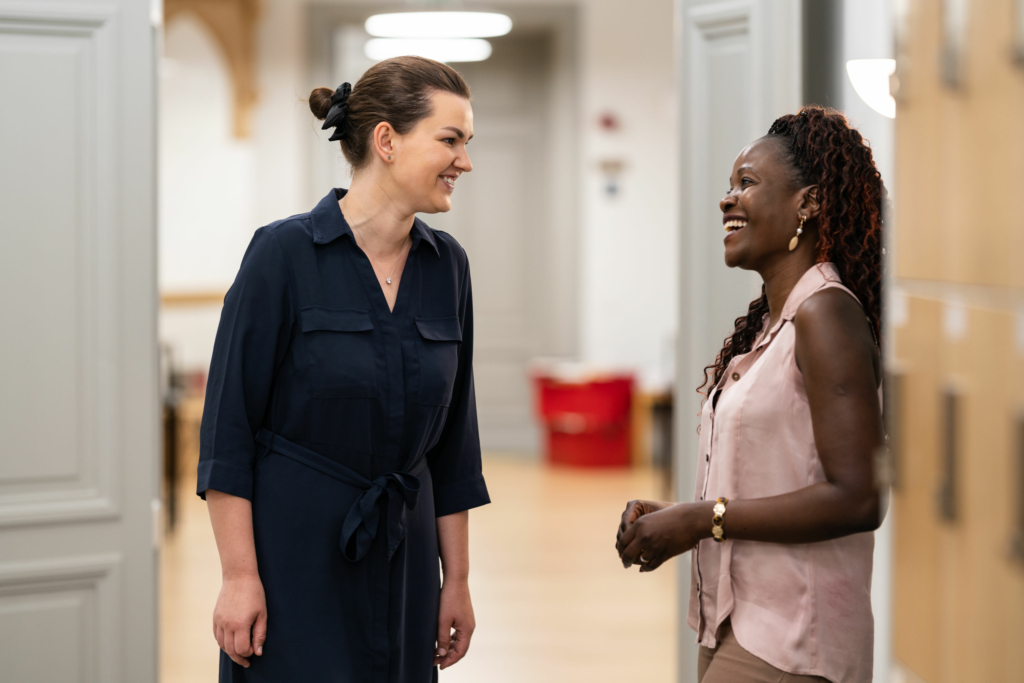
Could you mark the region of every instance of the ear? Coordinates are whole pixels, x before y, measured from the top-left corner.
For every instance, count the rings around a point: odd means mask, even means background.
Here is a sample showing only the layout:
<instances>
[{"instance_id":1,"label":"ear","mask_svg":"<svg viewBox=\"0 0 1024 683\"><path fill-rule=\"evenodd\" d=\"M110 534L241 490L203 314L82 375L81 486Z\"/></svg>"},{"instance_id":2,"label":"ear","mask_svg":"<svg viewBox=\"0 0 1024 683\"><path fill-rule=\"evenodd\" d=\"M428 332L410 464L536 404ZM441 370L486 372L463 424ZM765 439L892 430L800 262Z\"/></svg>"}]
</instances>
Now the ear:
<instances>
[{"instance_id":1,"label":"ear","mask_svg":"<svg viewBox=\"0 0 1024 683\"><path fill-rule=\"evenodd\" d=\"M374 152L383 162L387 164L393 161L396 134L389 122L381 122L374 128L372 140Z\"/></svg>"},{"instance_id":2,"label":"ear","mask_svg":"<svg viewBox=\"0 0 1024 683\"><path fill-rule=\"evenodd\" d=\"M821 207L820 200L821 194L819 185L811 185L803 188L798 191L798 207L801 213L805 215L810 219L816 218L821 212Z\"/></svg>"}]
</instances>

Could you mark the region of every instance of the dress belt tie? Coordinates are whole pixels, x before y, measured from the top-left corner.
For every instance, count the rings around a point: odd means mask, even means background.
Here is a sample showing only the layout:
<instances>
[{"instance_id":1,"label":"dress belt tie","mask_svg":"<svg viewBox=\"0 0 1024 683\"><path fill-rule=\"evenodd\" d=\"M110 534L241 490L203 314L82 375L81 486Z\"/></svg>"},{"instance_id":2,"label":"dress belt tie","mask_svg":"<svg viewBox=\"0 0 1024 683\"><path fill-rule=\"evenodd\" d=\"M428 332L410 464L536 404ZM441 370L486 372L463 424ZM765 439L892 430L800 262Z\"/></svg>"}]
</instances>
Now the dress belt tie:
<instances>
[{"instance_id":1,"label":"dress belt tie","mask_svg":"<svg viewBox=\"0 0 1024 683\"><path fill-rule=\"evenodd\" d=\"M407 510L415 508L421 484L417 476L427 467L426 459L422 458L409 472L393 472L382 475L372 481L346 466L262 428L254 440L270 451L294 460L363 491L350 508L343 522L340 545L343 556L350 562L358 562L366 556L377 534L380 521L380 502L387 506L387 536L389 562L407 533L406 521Z\"/></svg>"}]
</instances>

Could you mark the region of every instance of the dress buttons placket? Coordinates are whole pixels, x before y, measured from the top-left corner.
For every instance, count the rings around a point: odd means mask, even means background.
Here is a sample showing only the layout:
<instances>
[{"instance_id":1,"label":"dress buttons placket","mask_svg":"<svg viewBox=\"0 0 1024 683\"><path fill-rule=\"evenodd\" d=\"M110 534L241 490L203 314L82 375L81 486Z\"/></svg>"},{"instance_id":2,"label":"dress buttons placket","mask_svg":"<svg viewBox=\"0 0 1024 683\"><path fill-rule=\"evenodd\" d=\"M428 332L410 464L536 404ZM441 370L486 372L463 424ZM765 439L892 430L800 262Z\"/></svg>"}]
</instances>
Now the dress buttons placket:
<instances>
[{"instance_id":1,"label":"dress buttons placket","mask_svg":"<svg viewBox=\"0 0 1024 683\"><path fill-rule=\"evenodd\" d=\"M740 374L735 372L731 374L731 379L734 381L738 381L740 378Z\"/></svg>"}]
</instances>

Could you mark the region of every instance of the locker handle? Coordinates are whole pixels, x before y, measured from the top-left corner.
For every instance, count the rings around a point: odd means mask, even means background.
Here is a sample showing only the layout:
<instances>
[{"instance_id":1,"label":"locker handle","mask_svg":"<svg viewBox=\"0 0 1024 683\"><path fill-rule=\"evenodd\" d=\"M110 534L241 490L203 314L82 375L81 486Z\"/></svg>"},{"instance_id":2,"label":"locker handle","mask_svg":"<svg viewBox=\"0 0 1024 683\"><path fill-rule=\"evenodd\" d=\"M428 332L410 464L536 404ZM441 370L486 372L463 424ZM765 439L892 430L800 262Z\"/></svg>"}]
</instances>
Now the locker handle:
<instances>
[{"instance_id":1,"label":"locker handle","mask_svg":"<svg viewBox=\"0 0 1024 683\"><path fill-rule=\"evenodd\" d=\"M947 522L955 522L957 518L957 497L958 493L957 478L957 460L958 450L957 445L960 428L961 397L955 388L946 388L942 395L942 420L940 424L941 434L940 449L940 481L937 493L937 506L940 519Z\"/></svg>"},{"instance_id":2,"label":"locker handle","mask_svg":"<svg viewBox=\"0 0 1024 683\"><path fill-rule=\"evenodd\" d=\"M1010 546L1010 558L1024 565L1024 411L1019 411L1015 419L1015 433L1016 441L1015 445L1016 475L1015 516L1014 531Z\"/></svg>"}]
</instances>

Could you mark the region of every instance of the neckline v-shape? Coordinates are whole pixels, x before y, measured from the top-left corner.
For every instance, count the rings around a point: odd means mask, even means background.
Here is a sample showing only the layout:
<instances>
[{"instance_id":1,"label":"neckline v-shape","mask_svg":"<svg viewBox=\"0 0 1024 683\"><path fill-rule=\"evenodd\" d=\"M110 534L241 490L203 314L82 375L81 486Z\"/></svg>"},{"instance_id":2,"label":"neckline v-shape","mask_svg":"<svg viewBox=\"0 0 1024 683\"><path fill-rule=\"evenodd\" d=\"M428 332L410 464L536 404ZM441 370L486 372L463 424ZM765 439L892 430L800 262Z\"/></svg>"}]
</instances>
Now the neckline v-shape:
<instances>
[{"instance_id":1,"label":"neckline v-shape","mask_svg":"<svg viewBox=\"0 0 1024 683\"><path fill-rule=\"evenodd\" d=\"M413 251L410 245L402 275L397 285L394 309L389 305L386 294L378 278L368 254L358 245L353 235L352 244L357 250L363 264L368 267L369 274L375 287L371 288L373 292L367 291L372 306L377 307L383 302L383 308L393 319L403 300L403 284L409 271L409 267L412 262L412 255ZM379 297L378 301L374 302L374 297Z\"/></svg>"}]
</instances>

